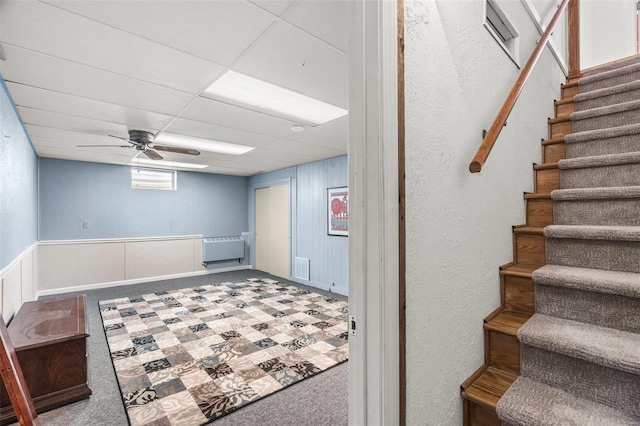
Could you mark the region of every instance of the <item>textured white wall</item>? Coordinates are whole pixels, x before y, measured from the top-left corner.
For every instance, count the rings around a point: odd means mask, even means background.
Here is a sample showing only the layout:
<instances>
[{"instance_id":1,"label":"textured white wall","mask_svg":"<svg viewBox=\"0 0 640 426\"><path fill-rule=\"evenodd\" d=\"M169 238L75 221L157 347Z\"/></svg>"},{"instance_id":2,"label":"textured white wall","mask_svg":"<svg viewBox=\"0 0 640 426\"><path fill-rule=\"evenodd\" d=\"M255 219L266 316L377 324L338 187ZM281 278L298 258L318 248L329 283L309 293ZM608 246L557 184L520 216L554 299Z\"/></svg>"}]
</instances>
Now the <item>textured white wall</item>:
<instances>
[{"instance_id":1,"label":"textured white wall","mask_svg":"<svg viewBox=\"0 0 640 426\"><path fill-rule=\"evenodd\" d=\"M636 54L636 0L580 0L580 36L581 68L587 68Z\"/></svg>"},{"instance_id":2,"label":"textured white wall","mask_svg":"<svg viewBox=\"0 0 640 426\"><path fill-rule=\"evenodd\" d=\"M490 125L519 71L482 25L482 1L428 1L406 0L405 29L407 284L407 425L461 425L462 407L459 385L483 363L483 342L482 319L499 305L498 267L512 260L511 226L524 222L523 191L533 191L532 163L540 161L540 139L547 137L546 118L553 115L553 99L559 98L559 87L565 78L547 48L544 53L481 174L469 174L468 165L481 141L481 131ZM521 48L523 64L534 47L537 32L520 1L499 2L522 36Z\"/></svg>"}]
</instances>

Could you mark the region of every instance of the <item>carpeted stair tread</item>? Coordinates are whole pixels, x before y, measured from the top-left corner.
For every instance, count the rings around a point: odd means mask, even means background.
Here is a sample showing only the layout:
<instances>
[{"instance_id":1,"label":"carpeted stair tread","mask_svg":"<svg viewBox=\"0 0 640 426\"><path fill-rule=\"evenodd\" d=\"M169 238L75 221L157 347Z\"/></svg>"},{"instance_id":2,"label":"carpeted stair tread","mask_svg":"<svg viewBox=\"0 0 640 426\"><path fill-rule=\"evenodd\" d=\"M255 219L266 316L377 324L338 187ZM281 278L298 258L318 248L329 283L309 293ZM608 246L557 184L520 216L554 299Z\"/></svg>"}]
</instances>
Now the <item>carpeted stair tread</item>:
<instances>
[{"instance_id":1,"label":"carpeted stair tread","mask_svg":"<svg viewBox=\"0 0 640 426\"><path fill-rule=\"evenodd\" d=\"M603 226L581 225L550 225L544 228L544 235L546 238L567 239L603 240L631 241L636 242L640 241L640 226Z\"/></svg>"},{"instance_id":2,"label":"carpeted stair tread","mask_svg":"<svg viewBox=\"0 0 640 426\"><path fill-rule=\"evenodd\" d=\"M633 152L631 153L613 154L593 156L575 158L571 159L563 159L558 162L558 168L562 170L602 167L608 167L620 165L635 164L640 164L640 152Z\"/></svg>"},{"instance_id":3,"label":"carpeted stair tread","mask_svg":"<svg viewBox=\"0 0 640 426\"><path fill-rule=\"evenodd\" d=\"M532 278L535 283L543 285L572 288L586 291L611 294L636 298L640 298L640 274L636 273L572 267L557 265L546 265L534 271Z\"/></svg>"},{"instance_id":4,"label":"carpeted stair tread","mask_svg":"<svg viewBox=\"0 0 640 426\"><path fill-rule=\"evenodd\" d=\"M627 82L575 95L573 99L574 103L574 111L582 111L621 104L639 99L640 97L640 79L635 81ZM609 123L607 127L611 125Z\"/></svg>"},{"instance_id":5,"label":"carpeted stair tread","mask_svg":"<svg viewBox=\"0 0 640 426\"><path fill-rule=\"evenodd\" d=\"M570 114L572 122L613 114L628 111L636 110L640 109L640 99L631 101L588 109L583 111L576 111Z\"/></svg>"},{"instance_id":6,"label":"carpeted stair tread","mask_svg":"<svg viewBox=\"0 0 640 426\"><path fill-rule=\"evenodd\" d=\"M640 376L640 334L603 327L565 319L538 314L534 314L520 329L518 333L518 338L521 343L571 357L602 366L616 369Z\"/></svg>"},{"instance_id":7,"label":"carpeted stair tread","mask_svg":"<svg viewBox=\"0 0 640 426\"><path fill-rule=\"evenodd\" d=\"M593 83L600 82L604 80L607 80L626 75L640 71L640 63L634 63L622 66L609 70L582 77L579 81L580 91L583 93L584 87L588 87Z\"/></svg>"},{"instance_id":8,"label":"carpeted stair tread","mask_svg":"<svg viewBox=\"0 0 640 426\"><path fill-rule=\"evenodd\" d=\"M640 90L640 80L630 82L617 85L601 89L598 89L583 93L576 94L573 99L576 103L599 98L602 97L609 96L622 93L629 91L636 90Z\"/></svg>"},{"instance_id":9,"label":"carpeted stair tread","mask_svg":"<svg viewBox=\"0 0 640 426\"><path fill-rule=\"evenodd\" d=\"M564 136L564 143L570 143L585 142L594 140L614 138L616 137L640 134L640 123L636 124L629 124L625 126L609 127L605 129L591 130L584 132L574 133L570 133Z\"/></svg>"},{"instance_id":10,"label":"carpeted stair tread","mask_svg":"<svg viewBox=\"0 0 640 426\"><path fill-rule=\"evenodd\" d=\"M615 187L593 188L585 188L561 189L552 191L551 195L552 201L566 201L589 200L627 199L640 198L640 186L628 186L626 187Z\"/></svg>"},{"instance_id":11,"label":"carpeted stair tread","mask_svg":"<svg viewBox=\"0 0 640 426\"><path fill-rule=\"evenodd\" d=\"M512 425L525 426L600 426L609 425L630 426L639 424L640 419L626 415L617 410L590 400L578 397L562 390L533 380L520 375L497 404L497 414L506 426Z\"/></svg>"},{"instance_id":12,"label":"carpeted stair tread","mask_svg":"<svg viewBox=\"0 0 640 426\"><path fill-rule=\"evenodd\" d=\"M636 134L640 134L640 123L636 124L632 124L621 126L575 133L571 133L564 136L565 143L575 143L591 141L595 140L634 135Z\"/></svg>"},{"instance_id":13,"label":"carpeted stair tread","mask_svg":"<svg viewBox=\"0 0 640 426\"><path fill-rule=\"evenodd\" d=\"M636 54L628 57L622 58L621 59L599 65L583 70L583 77L589 76L608 71L618 68L634 64L640 62L640 55Z\"/></svg>"}]
</instances>

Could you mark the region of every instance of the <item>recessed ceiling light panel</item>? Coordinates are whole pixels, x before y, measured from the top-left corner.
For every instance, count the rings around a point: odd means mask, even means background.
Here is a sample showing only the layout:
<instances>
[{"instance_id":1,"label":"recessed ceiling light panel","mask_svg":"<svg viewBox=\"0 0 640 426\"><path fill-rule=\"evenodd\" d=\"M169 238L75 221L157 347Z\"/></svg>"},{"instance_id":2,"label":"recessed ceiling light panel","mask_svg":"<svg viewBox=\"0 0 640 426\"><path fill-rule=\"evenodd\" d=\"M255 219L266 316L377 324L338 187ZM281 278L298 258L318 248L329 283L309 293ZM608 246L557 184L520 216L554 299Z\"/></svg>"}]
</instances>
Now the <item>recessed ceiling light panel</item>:
<instances>
[{"instance_id":1,"label":"recessed ceiling light panel","mask_svg":"<svg viewBox=\"0 0 640 426\"><path fill-rule=\"evenodd\" d=\"M205 151L233 155L241 155L256 148L250 146L230 143L175 134L162 132L154 138L154 143L176 147L196 149L201 151Z\"/></svg>"},{"instance_id":2,"label":"recessed ceiling light panel","mask_svg":"<svg viewBox=\"0 0 640 426\"><path fill-rule=\"evenodd\" d=\"M348 114L347 110L310 97L234 71L228 70L205 91L203 95L212 98L246 106L257 111L289 119L313 126L328 122Z\"/></svg>"}]
</instances>

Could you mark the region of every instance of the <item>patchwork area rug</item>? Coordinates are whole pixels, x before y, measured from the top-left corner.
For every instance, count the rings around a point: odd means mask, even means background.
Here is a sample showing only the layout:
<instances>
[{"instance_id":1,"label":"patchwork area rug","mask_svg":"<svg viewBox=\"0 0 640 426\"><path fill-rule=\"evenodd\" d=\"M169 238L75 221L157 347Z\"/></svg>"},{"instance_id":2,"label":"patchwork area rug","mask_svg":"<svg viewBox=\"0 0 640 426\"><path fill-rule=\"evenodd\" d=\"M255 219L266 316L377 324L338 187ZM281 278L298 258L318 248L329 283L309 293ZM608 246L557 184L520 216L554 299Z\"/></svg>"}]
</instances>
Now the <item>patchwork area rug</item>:
<instances>
[{"instance_id":1,"label":"patchwork area rug","mask_svg":"<svg viewBox=\"0 0 640 426\"><path fill-rule=\"evenodd\" d=\"M348 356L347 303L267 279L251 279L243 282L206 285L201 287L149 294L131 298L122 298L99 302L104 328L125 407L131 425L196 425L208 423L259 399L347 360Z\"/></svg>"}]
</instances>

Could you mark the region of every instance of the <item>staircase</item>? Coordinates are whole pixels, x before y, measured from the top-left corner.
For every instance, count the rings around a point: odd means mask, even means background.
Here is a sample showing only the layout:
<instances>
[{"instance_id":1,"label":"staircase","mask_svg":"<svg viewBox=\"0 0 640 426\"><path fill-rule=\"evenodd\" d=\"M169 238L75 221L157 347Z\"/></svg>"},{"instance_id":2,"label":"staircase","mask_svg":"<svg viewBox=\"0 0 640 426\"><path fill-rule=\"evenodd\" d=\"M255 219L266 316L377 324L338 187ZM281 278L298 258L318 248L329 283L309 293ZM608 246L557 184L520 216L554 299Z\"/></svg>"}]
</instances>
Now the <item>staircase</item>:
<instances>
[{"instance_id":1,"label":"staircase","mask_svg":"<svg viewBox=\"0 0 640 426\"><path fill-rule=\"evenodd\" d=\"M556 102L556 118L550 120L550 139L543 142L545 164L535 166L536 194L525 194L527 205L527 225L514 228L515 262L500 268L502 306L485 320L485 364L463 384L464 423L470 425L640 425L640 57L633 57L586 73L580 80L563 86L563 99ZM535 315L533 300L535 286Z\"/></svg>"},{"instance_id":2,"label":"staircase","mask_svg":"<svg viewBox=\"0 0 640 426\"><path fill-rule=\"evenodd\" d=\"M514 261L499 268L501 305L484 320L485 348L485 362L462 386L464 424L488 426L502 424L496 414L496 404L516 379L520 371L521 345L517 338L518 331L534 313L534 285L532 279L533 272L545 264L545 242L543 233L544 227L553 223L553 210L551 191L560 187L560 173L557 162L565 157L565 135L571 132L570 114L574 111L573 97L577 92L578 87L575 81L562 86L562 99L555 102L555 118L548 120L549 128L549 139L542 141L543 164L533 165L534 183L535 193L524 193L526 205L526 224L513 227Z\"/></svg>"},{"instance_id":3,"label":"staircase","mask_svg":"<svg viewBox=\"0 0 640 426\"><path fill-rule=\"evenodd\" d=\"M573 133L565 137L567 159L559 161L560 189L552 192L555 224L544 228L546 243L546 265L533 273L537 312L517 331L521 346L521 374L497 404L497 415L508 425L640 425L640 123L640 59L636 57L589 72L579 81L579 94L574 97L575 111L571 116Z\"/></svg>"}]
</instances>

